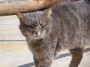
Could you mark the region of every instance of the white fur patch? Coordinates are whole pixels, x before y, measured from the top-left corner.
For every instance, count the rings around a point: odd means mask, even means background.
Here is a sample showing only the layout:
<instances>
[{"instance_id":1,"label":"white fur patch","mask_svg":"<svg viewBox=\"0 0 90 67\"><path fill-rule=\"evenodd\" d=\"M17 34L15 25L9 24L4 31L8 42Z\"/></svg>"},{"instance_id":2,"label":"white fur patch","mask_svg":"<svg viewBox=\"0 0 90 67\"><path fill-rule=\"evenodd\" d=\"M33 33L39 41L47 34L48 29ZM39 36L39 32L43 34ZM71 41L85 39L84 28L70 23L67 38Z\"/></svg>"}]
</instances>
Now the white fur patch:
<instances>
[{"instance_id":1,"label":"white fur patch","mask_svg":"<svg viewBox=\"0 0 90 67\"><path fill-rule=\"evenodd\" d=\"M38 33L38 36L40 36L41 32L40 34L40 30Z\"/></svg>"},{"instance_id":2,"label":"white fur patch","mask_svg":"<svg viewBox=\"0 0 90 67\"><path fill-rule=\"evenodd\" d=\"M45 31L43 31L41 35L42 39L45 35Z\"/></svg>"}]
</instances>

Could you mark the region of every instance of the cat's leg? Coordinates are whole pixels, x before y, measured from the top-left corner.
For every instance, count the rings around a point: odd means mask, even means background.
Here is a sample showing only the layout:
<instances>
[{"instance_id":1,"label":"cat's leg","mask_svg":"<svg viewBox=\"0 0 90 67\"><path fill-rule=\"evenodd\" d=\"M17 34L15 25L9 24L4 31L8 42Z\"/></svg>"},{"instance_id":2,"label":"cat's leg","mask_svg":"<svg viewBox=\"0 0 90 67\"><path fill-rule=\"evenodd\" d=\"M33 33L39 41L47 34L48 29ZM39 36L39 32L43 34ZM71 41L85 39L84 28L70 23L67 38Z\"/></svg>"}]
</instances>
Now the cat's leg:
<instances>
[{"instance_id":1,"label":"cat's leg","mask_svg":"<svg viewBox=\"0 0 90 67\"><path fill-rule=\"evenodd\" d=\"M55 51L51 51L49 50L48 52L44 50L43 49L41 54L41 50L38 54L39 55L33 55L35 56L34 59L35 67L51 67L52 61L54 58L54 53L53 52ZM47 50L48 50L48 49L47 48ZM36 57L36 58L35 59L35 57Z\"/></svg>"},{"instance_id":2,"label":"cat's leg","mask_svg":"<svg viewBox=\"0 0 90 67\"><path fill-rule=\"evenodd\" d=\"M70 52L72 56L72 59L70 64L69 67L78 67L82 59L83 55L83 49L81 48L77 48L73 49L70 49Z\"/></svg>"},{"instance_id":3,"label":"cat's leg","mask_svg":"<svg viewBox=\"0 0 90 67\"><path fill-rule=\"evenodd\" d=\"M51 59L44 59L39 61L39 66L37 67L51 67L52 61Z\"/></svg>"},{"instance_id":4,"label":"cat's leg","mask_svg":"<svg viewBox=\"0 0 90 67\"><path fill-rule=\"evenodd\" d=\"M48 49L46 49L50 51L43 51L41 55L40 56L39 63L38 67L51 67L52 61L54 59L54 55L53 51L52 51Z\"/></svg>"},{"instance_id":5,"label":"cat's leg","mask_svg":"<svg viewBox=\"0 0 90 67\"><path fill-rule=\"evenodd\" d=\"M34 56L34 59L35 67L38 67L39 63L39 62Z\"/></svg>"}]
</instances>

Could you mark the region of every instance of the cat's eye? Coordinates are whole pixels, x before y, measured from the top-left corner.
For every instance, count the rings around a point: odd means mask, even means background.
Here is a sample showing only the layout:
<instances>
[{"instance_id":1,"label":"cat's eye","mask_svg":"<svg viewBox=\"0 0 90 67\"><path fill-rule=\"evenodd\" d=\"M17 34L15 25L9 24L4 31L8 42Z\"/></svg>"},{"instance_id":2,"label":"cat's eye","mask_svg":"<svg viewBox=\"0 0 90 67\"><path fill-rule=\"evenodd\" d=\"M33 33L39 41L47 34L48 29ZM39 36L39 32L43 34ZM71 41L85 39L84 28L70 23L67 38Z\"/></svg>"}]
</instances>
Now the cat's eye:
<instances>
[{"instance_id":1,"label":"cat's eye","mask_svg":"<svg viewBox=\"0 0 90 67\"><path fill-rule=\"evenodd\" d=\"M40 24L40 26L43 26L45 24Z\"/></svg>"}]
</instances>

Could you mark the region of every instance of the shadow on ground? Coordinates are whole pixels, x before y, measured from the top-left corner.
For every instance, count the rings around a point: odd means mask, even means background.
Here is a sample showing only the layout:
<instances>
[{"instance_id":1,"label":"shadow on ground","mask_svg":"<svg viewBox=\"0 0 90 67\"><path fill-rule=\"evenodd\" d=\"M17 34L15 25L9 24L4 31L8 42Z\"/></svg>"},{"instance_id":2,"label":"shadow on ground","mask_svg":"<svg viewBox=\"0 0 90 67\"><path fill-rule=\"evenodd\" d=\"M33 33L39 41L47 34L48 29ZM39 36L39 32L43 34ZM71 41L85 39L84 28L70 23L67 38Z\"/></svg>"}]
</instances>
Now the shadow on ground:
<instances>
[{"instance_id":1,"label":"shadow on ground","mask_svg":"<svg viewBox=\"0 0 90 67\"><path fill-rule=\"evenodd\" d=\"M19 66L17 67L29 67L34 66L34 62L32 62L30 63Z\"/></svg>"},{"instance_id":2,"label":"shadow on ground","mask_svg":"<svg viewBox=\"0 0 90 67\"><path fill-rule=\"evenodd\" d=\"M65 53L67 54L62 54L55 58L55 60L62 58L69 56L70 56L70 53ZM32 63L28 63L23 65L17 66L20 67L29 67L34 66L34 62L30 62ZM90 51L90 48L88 48L83 51L86 52Z\"/></svg>"}]
</instances>

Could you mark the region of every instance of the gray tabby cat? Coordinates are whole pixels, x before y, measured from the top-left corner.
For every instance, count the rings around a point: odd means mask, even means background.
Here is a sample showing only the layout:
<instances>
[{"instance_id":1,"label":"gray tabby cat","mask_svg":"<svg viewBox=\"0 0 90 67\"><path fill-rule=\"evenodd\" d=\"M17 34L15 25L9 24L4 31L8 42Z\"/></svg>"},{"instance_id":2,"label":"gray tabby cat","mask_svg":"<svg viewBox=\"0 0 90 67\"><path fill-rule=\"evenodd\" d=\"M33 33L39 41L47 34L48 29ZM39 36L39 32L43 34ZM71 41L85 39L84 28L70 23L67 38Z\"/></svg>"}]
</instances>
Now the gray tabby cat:
<instances>
[{"instance_id":1,"label":"gray tabby cat","mask_svg":"<svg viewBox=\"0 0 90 67\"><path fill-rule=\"evenodd\" d=\"M72 55L72 59L70 64L69 67L78 67L79 63L80 63L83 56L83 50L84 46L89 45L90 45L90 3L89 5L90 1L89 0L85 0L85 2L79 2L81 1L76 2L72 2L60 4L55 5L51 7L50 8L43 11L39 11L25 14L18 13L18 15L17 15L20 21L20 29L22 33L26 38L28 45L30 48L33 54L34 59L36 67L51 67L52 60L53 60L58 51L62 50L63 49L68 49Z\"/></svg>"}]
</instances>

